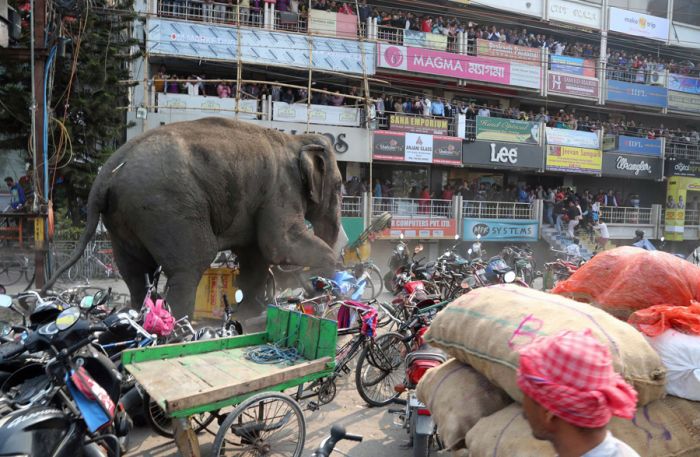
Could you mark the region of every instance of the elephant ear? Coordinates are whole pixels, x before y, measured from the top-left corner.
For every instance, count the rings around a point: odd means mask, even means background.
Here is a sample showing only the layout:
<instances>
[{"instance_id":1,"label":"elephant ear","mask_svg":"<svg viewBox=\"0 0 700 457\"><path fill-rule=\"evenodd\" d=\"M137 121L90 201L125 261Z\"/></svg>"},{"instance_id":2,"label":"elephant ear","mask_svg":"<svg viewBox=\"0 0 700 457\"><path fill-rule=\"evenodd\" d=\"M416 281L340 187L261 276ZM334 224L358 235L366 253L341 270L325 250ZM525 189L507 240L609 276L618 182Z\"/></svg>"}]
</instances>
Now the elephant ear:
<instances>
[{"instance_id":1,"label":"elephant ear","mask_svg":"<svg viewBox=\"0 0 700 457\"><path fill-rule=\"evenodd\" d=\"M313 144L302 147L299 156L299 166L304 188L308 191L308 195L311 201L316 204L320 203L324 194L324 185L326 178L326 174L328 167L328 150L321 145L315 145Z\"/></svg>"}]
</instances>

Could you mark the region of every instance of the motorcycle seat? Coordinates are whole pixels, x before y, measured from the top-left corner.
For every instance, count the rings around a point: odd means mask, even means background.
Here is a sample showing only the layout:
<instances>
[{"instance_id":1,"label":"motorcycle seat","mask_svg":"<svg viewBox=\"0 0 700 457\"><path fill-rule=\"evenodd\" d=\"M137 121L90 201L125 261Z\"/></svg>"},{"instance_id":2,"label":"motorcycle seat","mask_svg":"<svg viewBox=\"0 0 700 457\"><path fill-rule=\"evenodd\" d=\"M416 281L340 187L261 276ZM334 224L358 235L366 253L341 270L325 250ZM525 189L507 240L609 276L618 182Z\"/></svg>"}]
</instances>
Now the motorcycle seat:
<instances>
[{"instance_id":1,"label":"motorcycle seat","mask_svg":"<svg viewBox=\"0 0 700 457\"><path fill-rule=\"evenodd\" d=\"M423 344L419 349L408 354L406 358L406 364L409 365L416 360L432 360L440 362L445 362L448 358L447 354L441 350L437 348L431 346L427 344Z\"/></svg>"}]
</instances>

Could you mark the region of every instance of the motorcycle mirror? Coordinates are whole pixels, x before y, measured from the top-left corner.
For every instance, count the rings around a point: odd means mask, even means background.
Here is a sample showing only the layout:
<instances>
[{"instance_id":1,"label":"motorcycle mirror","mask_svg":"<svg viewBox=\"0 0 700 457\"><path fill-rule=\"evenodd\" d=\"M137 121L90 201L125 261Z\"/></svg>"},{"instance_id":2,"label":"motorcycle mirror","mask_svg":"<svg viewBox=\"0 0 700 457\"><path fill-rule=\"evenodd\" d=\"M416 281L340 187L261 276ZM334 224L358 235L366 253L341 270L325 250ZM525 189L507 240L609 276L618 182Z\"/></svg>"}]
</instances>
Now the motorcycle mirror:
<instances>
[{"instance_id":1,"label":"motorcycle mirror","mask_svg":"<svg viewBox=\"0 0 700 457\"><path fill-rule=\"evenodd\" d=\"M11 307L13 302L12 298L8 295L0 295L0 308L9 308Z\"/></svg>"},{"instance_id":2,"label":"motorcycle mirror","mask_svg":"<svg viewBox=\"0 0 700 457\"><path fill-rule=\"evenodd\" d=\"M401 240L405 239L404 238L404 234L402 233L400 233L399 238Z\"/></svg>"},{"instance_id":3,"label":"motorcycle mirror","mask_svg":"<svg viewBox=\"0 0 700 457\"><path fill-rule=\"evenodd\" d=\"M87 310L92 308L95 302L94 300L94 296L86 296L81 300L80 305L79 305L81 309Z\"/></svg>"},{"instance_id":4,"label":"motorcycle mirror","mask_svg":"<svg viewBox=\"0 0 700 457\"><path fill-rule=\"evenodd\" d=\"M72 327L80 318L80 309L73 307L62 311L56 319L55 323L56 327L59 331L63 331L68 329Z\"/></svg>"},{"instance_id":5,"label":"motorcycle mirror","mask_svg":"<svg viewBox=\"0 0 700 457\"><path fill-rule=\"evenodd\" d=\"M504 274L504 282L507 283L513 283L516 278L516 273L513 271L509 271Z\"/></svg>"},{"instance_id":6,"label":"motorcycle mirror","mask_svg":"<svg viewBox=\"0 0 700 457\"><path fill-rule=\"evenodd\" d=\"M0 336L8 336L12 331L12 325L6 321L0 321Z\"/></svg>"},{"instance_id":7,"label":"motorcycle mirror","mask_svg":"<svg viewBox=\"0 0 700 457\"><path fill-rule=\"evenodd\" d=\"M237 304L239 304L243 301L244 295L242 291L243 290L237 289L234 294L234 299Z\"/></svg>"}]
</instances>

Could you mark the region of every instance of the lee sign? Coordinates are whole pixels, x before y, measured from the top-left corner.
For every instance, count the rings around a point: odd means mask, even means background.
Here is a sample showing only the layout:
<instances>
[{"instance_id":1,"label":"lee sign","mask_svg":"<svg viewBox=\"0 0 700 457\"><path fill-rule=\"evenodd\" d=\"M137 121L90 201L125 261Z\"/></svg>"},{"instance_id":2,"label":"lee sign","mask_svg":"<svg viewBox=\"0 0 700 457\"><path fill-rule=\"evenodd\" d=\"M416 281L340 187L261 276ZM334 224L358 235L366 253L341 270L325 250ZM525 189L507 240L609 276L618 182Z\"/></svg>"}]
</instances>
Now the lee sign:
<instances>
[{"instance_id":1,"label":"lee sign","mask_svg":"<svg viewBox=\"0 0 700 457\"><path fill-rule=\"evenodd\" d=\"M493 141L476 141L471 143L465 143L463 146L463 163L466 165L474 165L479 166L484 165L495 168L529 169L538 170L542 169L544 156L543 149L540 145L535 145Z\"/></svg>"}]
</instances>

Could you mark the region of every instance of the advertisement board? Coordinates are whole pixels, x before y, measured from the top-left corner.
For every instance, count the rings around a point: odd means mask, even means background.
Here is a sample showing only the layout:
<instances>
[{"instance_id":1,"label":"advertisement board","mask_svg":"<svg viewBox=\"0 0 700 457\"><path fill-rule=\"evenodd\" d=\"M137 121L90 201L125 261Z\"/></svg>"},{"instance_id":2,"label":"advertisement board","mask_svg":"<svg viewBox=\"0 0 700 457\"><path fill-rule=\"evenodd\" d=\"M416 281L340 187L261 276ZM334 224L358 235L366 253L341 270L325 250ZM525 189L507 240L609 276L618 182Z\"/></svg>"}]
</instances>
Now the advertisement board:
<instances>
[{"instance_id":1,"label":"advertisement board","mask_svg":"<svg viewBox=\"0 0 700 457\"><path fill-rule=\"evenodd\" d=\"M523 144L511 143L499 141L476 141L463 144L462 160L465 165L478 166L484 166L489 168L512 169L521 169L542 170L544 161L544 152L542 147L538 145Z\"/></svg>"},{"instance_id":2,"label":"advertisement board","mask_svg":"<svg viewBox=\"0 0 700 457\"><path fill-rule=\"evenodd\" d=\"M541 123L532 121L522 121L512 119L476 116L476 139L484 141L502 141L519 143L540 144Z\"/></svg>"},{"instance_id":3,"label":"advertisement board","mask_svg":"<svg viewBox=\"0 0 700 457\"><path fill-rule=\"evenodd\" d=\"M426 133L436 135L447 135L448 131L448 120L443 118L434 118L401 114L389 114L389 126L390 130L395 131Z\"/></svg>"},{"instance_id":4,"label":"advertisement board","mask_svg":"<svg viewBox=\"0 0 700 457\"><path fill-rule=\"evenodd\" d=\"M614 80L607 80L607 91L606 100L616 102L637 105L649 106L663 108L667 107L667 89L664 87L639 84Z\"/></svg>"},{"instance_id":5,"label":"advertisement board","mask_svg":"<svg viewBox=\"0 0 700 457\"><path fill-rule=\"evenodd\" d=\"M417 217L408 218L404 217L392 217L390 228L384 230L378 237L394 239L399 238L401 234L407 239L417 239L446 238L453 239L457 233L456 220L445 218Z\"/></svg>"},{"instance_id":6,"label":"advertisement board","mask_svg":"<svg viewBox=\"0 0 700 457\"><path fill-rule=\"evenodd\" d=\"M666 200L665 207L665 236L668 240L677 241L681 241L684 239L685 224L685 214L686 204L689 200L688 192L700 192L700 179L695 177L677 176L675 175L668 179Z\"/></svg>"},{"instance_id":7,"label":"advertisement board","mask_svg":"<svg viewBox=\"0 0 700 457\"><path fill-rule=\"evenodd\" d=\"M598 133L546 127L546 140L548 145L557 145L593 149L598 149L600 145Z\"/></svg>"},{"instance_id":8,"label":"advertisement board","mask_svg":"<svg viewBox=\"0 0 700 457\"><path fill-rule=\"evenodd\" d=\"M486 241L507 242L520 242L537 241L539 232L539 221L530 219L481 219L465 218L463 225L463 238L467 241L475 241L479 238L482 242Z\"/></svg>"},{"instance_id":9,"label":"advertisement board","mask_svg":"<svg viewBox=\"0 0 700 457\"><path fill-rule=\"evenodd\" d=\"M157 99L159 112L166 113L170 113L174 111L187 112L187 110L195 110L204 112L210 115L215 115L232 118L235 118L236 98L226 98L186 95L188 94L159 93ZM238 114L238 119L257 119L257 113L259 109L257 100L239 100L239 107L240 111Z\"/></svg>"},{"instance_id":10,"label":"advertisement board","mask_svg":"<svg viewBox=\"0 0 700 457\"><path fill-rule=\"evenodd\" d=\"M668 83L667 88L672 91L675 91L693 94L700 94L700 79L682 75L674 74L668 74Z\"/></svg>"},{"instance_id":11,"label":"advertisement board","mask_svg":"<svg viewBox=\"0 0 700 457\"><path fill-rule=\"evenodd\" d=\"M573 173L600 175L602 167L602 151L595 149L587 149L575 147L557 146L547 146L546 170Z\"/></svg>"},{"instance_id":12,"label":"advertisement board","mask_svg":"<svg viewBox=\"0 0 700 457\"><path fill-rule=\"evenodd\" d=\"M662 139L652 139L626 136L624 135L619 135L617 151L620 152L641 155L647 155L657 157L661 157L662 153Z\"/></svg>"},{"instance_id":13,"label":"advertisement board","mask_svg":"<svg viewBox=\"0 0 700 457\"><path fill-rule=\"evenodd\" d=\"M373 159L378 160L399 161L404 162L427 163L461 166L462 158L462 138L432 135L428 134L385 131L374 131L373 136Z\"/></svg>"},{"instance_id":14,"label":"advertisement board","mask_svg":"<svg viewBox=\"0 0 700 457\"><path fill-rule=\"evenodd\" d=\"M700 161L697 161L689 159L667 159L665 164L664 173L667 176L680 176L700 178Z\"/></svg>"},{"instance_id":15,"label":"advertisement board","mask_svg":"<svg viewBox=\"0 0 700 457\"><path fill-rule=\"evenodd\" d=\"M529 61L538 64L542 61L542 49L523 46L519 46L498 41L492 41L484 39L477 39L477 56L498 58L516 61L524 63Z\"/></svg>"},{"instance_id":16,"label":"advertisement board","mask_svg":"<svg viewBox=\"0 0 700 457\"><path fill-rule=\"evenodd\" d=\"M410 30L403 30L403 44L406 46L413 46L444 51L447 47L447 37L446 35Z\"/></svg>"},{"instance_id":17,"label":"advertisement board","mask_svg":"<svg viewBox=\"0 0 700 457\"><path fill-rule=\"evenodd\" d=\"M668 41L669 31L669 23L668 19L658 17L614 7L609 7L609 30L629 35L664 41Z\"/></svg>"},{"instance_id":18,"label":"advertisement board","mask_svg":"<svg viewBox=\"0 0 700 457\"><path fill-rule=\"evenodd\" d=\"M597 64L594 59L586 59L582 58L558 55L550 55L550 71L556 72L596 78L596 72Z\"/></svg>"},{"instance_id":19,"label":"advertisement board","mask_svg":"<svg viewBox=\"0 0 700 457\"><path fill-rule=\"evenodd\" d=\"M357 39L357 19L356 15L342 14L314 9L309 10L308 23L309 32L315 34Z\"/></svg>"},{"instance_id":20,"label":"advertisement board","mask_svg":"<svg viewBox=\"0 0 700 457\"><path fill-rule=\"evenodd\" d=\"M268 65L309 69L309 50L313 47L312 69L335 71L341 70L346 73L371 75L375 73L375 43L357 41L357 38L347 39L313 36L266 30L259 28L242 28L238 33L229 26L219 26L205 23L181 21L148 17L146 25L146 45L149 54L197 58L219 61L235 62L238 58L237 51L241 49L241 62L259 65ZM241 40L240 48L238 45L238 36L240 32Z\"/></svg>"},{"instance_id":21,"label":"advertisement board","mask_svg":"<svg viewBox=\"0 0 700 457\"><path fill-rule=\"evenodd\" d=\"M599 98L599 79L574 75L550 71L548 74L548 93L562 95L571 96L579 98L586 98L596 100Z\"/></svg>"},{"instance_id":22,"label":"advertisement board","mask_svg":"<svg viewBox=\"0 0 700 457\"><path fill-rule=\"evenodd\" d=\"M289 104L284 102L273 102L273 120L279 121L296 122L307 122L307 115L309 122L313 124L336 125L356 127L360 126L360 111L358 108L350 107L319 105L312 105L308 106L304 103Z\"/></svg>"},{"instance_id":23,"label":"advertisement board","mask_svg":"<svg viewBox=\"0 0 700 457\"><path fill-rule=\"evenodd\" d=\"M539 66L527 65L500 60L452 53L422 48L401 46L378 43L377 63L379 67L437 76L441 76L506 85L511 85L536 89L540 88L541 72Z\"/></svg>"},{"instance_id":24,"label":"advertisement board","mask_svg":"<svg viewBox=\"0 0 700 457\"><path fill-rule=\"evenodd\" d=\"M696 113L700 112L700 94L685 93L685 92L668 91L668 108L671 110Z\"/></svg>"},{"instance_id":25,"label":"advertisement board","mask_svg":"<svg viewBox=\"0 0 700 457\"><path fill-rule=\"evenodd\" d=\"M547 13L549 20L554 20L568 24L573 24L592 29L601 29L601 7L593 5L586 5L581 3L564 0L549 0Z\"/></svg>"},{"instance_id":26,"label":"advertisement board","mask_svg":"<svg viewBox=\"0 0 700 457\"><path fill-rule=\"evenodd\" d=\"M662 172L663 164L661 157L647 157L616 153L604 153L602 167L602 176L616 176L628 178L659 180L664 176Z\"/></svg>"}]
</instances>

